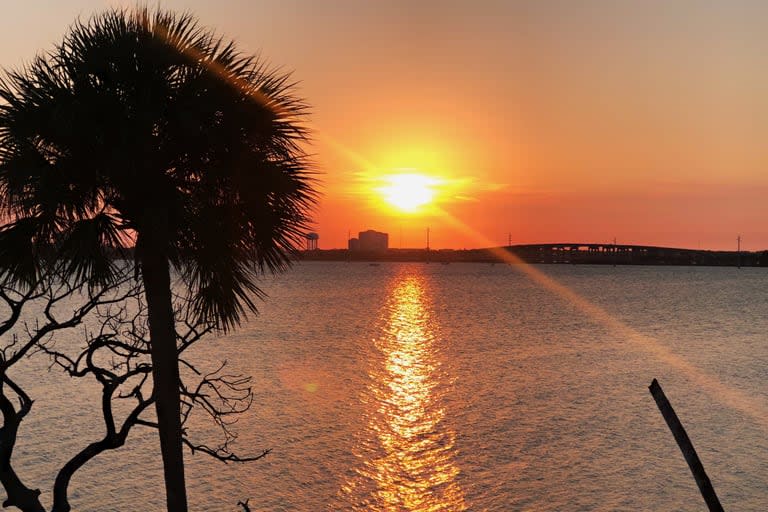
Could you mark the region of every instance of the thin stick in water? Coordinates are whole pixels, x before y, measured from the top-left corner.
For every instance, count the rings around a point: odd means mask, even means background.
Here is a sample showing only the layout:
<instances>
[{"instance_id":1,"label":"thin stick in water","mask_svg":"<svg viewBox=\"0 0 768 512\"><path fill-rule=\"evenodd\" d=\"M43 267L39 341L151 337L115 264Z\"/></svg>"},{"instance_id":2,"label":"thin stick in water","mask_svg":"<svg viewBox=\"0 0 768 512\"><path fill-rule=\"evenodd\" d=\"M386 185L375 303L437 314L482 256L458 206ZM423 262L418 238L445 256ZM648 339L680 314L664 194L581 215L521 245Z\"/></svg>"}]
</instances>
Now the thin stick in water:
<instances>
[{"instance_id":1,"label":"thin stick in water","mask_svg":"<svg viewBox=\"0 0 768 512\"><path fill-rule=\"evenodd\" d=\"M654 377L649 389L660 411L677 442L692 473L702 495L708 507L711 512L723 512L723 508L720 502L689 437L657 380Z\"/></svg>"}]
</instances>

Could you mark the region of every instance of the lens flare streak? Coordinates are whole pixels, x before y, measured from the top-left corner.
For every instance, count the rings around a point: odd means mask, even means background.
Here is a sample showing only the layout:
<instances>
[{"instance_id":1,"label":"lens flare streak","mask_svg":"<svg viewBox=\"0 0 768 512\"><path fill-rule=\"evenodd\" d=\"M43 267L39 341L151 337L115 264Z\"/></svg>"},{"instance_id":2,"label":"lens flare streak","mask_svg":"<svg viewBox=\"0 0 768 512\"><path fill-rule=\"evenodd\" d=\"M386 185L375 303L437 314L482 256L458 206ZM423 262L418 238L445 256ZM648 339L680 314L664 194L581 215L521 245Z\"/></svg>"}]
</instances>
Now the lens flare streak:
<instances>
[{"instance_id":1,"label":"lens flare streak","mask_svg":"<svg viewBox=\"0 0 768 512\"><path fill-rule=\"evenodd\" d=\"M613 315L605 309L589 300L532 265L523 261L513 253L498 247L490 250L500 260L513 265L544 289L574 306L587 317L609 329L631 343L635 348L644 352L658 361L678 370L708 393L714 399L724 405L747 414L765 429L768 429L768 403L761 399L750 395L721 381L718 377L707 372L675 353L660 340L640 332ZM481 246L491 247L493 243L476 232L463 222L441 209L440 214L445 221L476 238Z\"/></svg>"}]
</instances>

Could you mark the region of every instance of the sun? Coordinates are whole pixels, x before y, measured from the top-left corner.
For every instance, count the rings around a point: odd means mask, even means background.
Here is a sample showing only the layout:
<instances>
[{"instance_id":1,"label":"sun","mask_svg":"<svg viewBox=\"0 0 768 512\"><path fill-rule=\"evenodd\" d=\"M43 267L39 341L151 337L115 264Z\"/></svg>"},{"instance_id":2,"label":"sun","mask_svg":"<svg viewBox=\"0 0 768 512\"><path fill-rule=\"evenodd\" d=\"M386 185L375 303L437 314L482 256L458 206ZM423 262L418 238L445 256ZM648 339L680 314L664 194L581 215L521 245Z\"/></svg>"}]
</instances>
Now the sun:
<instances>
[{"instance_id":1,"label":"sun","mask_svg":"<svg viewBox=\"0 0 768 512\"><path fill-rule=\"evenodd\" d=\"M434 187L439 184L439 180L425 175L412 173L403 173L384 176L382 178L386 185L376 189L387 203L404 212L412 213L418 211L422 207L432 202L435 196L435 192Z\"/></svg>"}]
</instances>

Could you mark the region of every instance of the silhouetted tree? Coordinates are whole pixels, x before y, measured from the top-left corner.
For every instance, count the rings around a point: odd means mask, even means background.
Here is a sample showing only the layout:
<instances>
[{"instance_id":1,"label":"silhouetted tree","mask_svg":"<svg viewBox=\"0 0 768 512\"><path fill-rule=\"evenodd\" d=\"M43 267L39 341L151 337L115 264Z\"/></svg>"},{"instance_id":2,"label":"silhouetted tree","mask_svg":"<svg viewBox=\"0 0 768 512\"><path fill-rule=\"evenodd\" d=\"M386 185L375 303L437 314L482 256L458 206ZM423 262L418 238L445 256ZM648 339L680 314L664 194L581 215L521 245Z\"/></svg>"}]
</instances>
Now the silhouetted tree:
<instances>
[{"instance_id":1,"label":"silhouetted tree","mask_svg":"<svg viewBox=\"0 0 768 512\"><path fill-rule=\"evenodd\" d=\"M85 348L63 347L48 340L42 340L35 345L39 351L49 355L55 364L73 378L91 377L101 385L101 410L106 432L102 438L87 445L68 461L59 471L54 482L52 512L69 512L68 487L74 473L99 454L123 446L130 431L134 426L159 427L154 420L145 417L147 410L156 400L148 379L152 369L147 307L139 286L135 286L124 294L125 300L97 306L98 331L87 333ZM201 452L225 462L246 462L256 460L267 454L268 450L253 456L243 457L232 452L230 444L238 436L230 429L231 421L251 407L253 395L250 386L250 377L225 372L226 361L211 371L203 372L190 360L185 357L186 350L216 328L213 323L201 321L189 308L188 298L176 296L173 302L175 315L178 320L177 335L177 358L187 372L181 372L180 387L182 427L186 424L193 410L204 412L219 427L222 437L218 444L210 445L192 439L190 429L182 428L182 442L194 452ZM132 403L129 407L123 407L123 420L118 422L113 411L116 401Z\"/></svg>"},{"instance_id":2,"label":"silhouetted tree","mask_svg":"<svg viewBox=\"0 0 768 512\"><path fill-rule=\"evenodd\" d=\"M119 279L111 286L95 291L86 287L83 282L73 285L61 280L55 272L48 272L39 276L37 281L25 291L19 292L6 286L0 286L0 341L0 412L3 422L0 428L0 481L8 496L2 507L14 506L25 512L45 512L39 500L40 491L26 487L13 467L12 457L21 423L32 410L33 400L18 382L10 376L10 371L17 368L31 353L38 349L38 344L56 332L80 325L86 317L98 307L122 300L126 296L115 294L122 283ZM23 310L31 305L42 312L32 326L22 321ZM19 337L18 329L24 334L24 339Z\"/></svg>"},{"instance_id":3,"label":"silhouetted tree","mask_svg":"<svg viewBox=\"0 0 768 512\"><path fill-rule=\"evenodd\" d=\"M61 44L20 71L13 72L0 82L0 204L9 222L0 229L0 274L6 282L32 286L42 269L58 264L68 276L98 285L111 282L117 273L110 253L135 242L135 269L143 281L148 311L155 400L169 511L187 510L183 465L178 356L171 298L170 264L177 270L194 304L196 316L226 330L238 324L245 312L255 309L254 298L260 295L255 279L259 272L284 270L307 229L307 212L314 202L313 181L303 146L306 134L302 121L307 107L293 95L289 76L272 70L255 58L241 55L234 46L199 26L191 16L138 9L134 11L111 11L72 27Z\"/></svg>"},{"instance_id":4,"label":"silhouetted tree","mask_svg":"<svg viewBox=\"0 0 768 512\"><path fill-rule=\"evenodd\" d=\"M33 400L20 384L11 378L7 371L18 367L27 356L37 353L47 354L57 366L74 378L94 378L101 386L101 412L104 429L104 436L87 444L61 467L55 477L51 512L67 512L71 510L68 498L69 483L77 470L101 453L123 446L131 429L136 426L158 427L154 421L144 416L155 400L148 377L152 371L147 310L141 286L122 280L97 292L82 283L75 285L46 277L38 282L34 292L19 293L0 286L0 300L3 305L0 326L2 361L0 365L0 413L4 422L0 432L0 481L8 497L3 506L14 506L25 512L46 512L39 499L40 491L25 486L11 463L21 421L32 411ZM239 456L232 452L230 444L237 436L230 429L231 419L248 410L253 400L248 377L224 372L225 362L212 371L202 372L183 353L215 328L214 324L200 321L193 315L188 297L174 297L174 312L179 321L177 345L180 363L188 369L180 387L184 424L193 410L204 411L219 427L223 437L216 445L209 445L192 439L189 429L184 430L182 439L187 446L225 462L247 462L263 457L268 451L252 456ZM61 343L54 334L83 324L88 317L98 328L85 331L84 345ZM21 310L25 307L43 310L31 325L21 321ZM117 402L130 403L120 408L122 420L117 420L114 408Z\"/></svg>"}]
</instances>

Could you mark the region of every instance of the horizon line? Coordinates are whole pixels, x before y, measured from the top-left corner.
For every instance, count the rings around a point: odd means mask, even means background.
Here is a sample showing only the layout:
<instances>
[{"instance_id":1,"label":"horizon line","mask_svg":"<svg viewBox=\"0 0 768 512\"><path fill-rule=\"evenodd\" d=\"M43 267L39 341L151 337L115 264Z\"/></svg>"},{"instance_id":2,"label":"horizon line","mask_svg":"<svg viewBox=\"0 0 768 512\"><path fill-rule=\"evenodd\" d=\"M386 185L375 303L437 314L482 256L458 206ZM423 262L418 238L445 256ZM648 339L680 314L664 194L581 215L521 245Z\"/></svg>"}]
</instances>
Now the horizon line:
<instances>
[{"instance_id":1,"label":"horizon line","mask_svg":"<svg viewBox=\"0 0 768 512\"><path fill-rule=\"evenodd\" d=\"M766 252L768 249L748 250L740 249L736 250L718 249L692 248L653 245L633 244L581 242L548 242L544 243L529 243L483 247L465 248L458 249L454 248L410 247L389 247L385 250L404 251L467 251L490 250L509 248L552 247L562 246L565 247L605 247L659 249L698 252L749 253ZM312 251L348 251L349 247L337 247L333 248L322 248L312 249ZM306 252L306 249L301 249L302 252Z\"/></svg>"}]
</instances>

